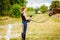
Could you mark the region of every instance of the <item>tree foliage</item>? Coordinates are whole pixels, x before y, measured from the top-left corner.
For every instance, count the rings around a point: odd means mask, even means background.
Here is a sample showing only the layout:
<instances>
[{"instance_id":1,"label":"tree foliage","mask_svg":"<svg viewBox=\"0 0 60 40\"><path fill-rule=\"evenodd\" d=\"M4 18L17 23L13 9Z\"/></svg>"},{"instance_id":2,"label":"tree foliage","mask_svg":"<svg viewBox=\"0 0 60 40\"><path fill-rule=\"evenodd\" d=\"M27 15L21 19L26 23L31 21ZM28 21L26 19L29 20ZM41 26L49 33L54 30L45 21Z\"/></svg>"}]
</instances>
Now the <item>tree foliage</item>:
<instances>
[{"instance_id":1,"label":"tree foliage","mask_svg":"<svg viewBox=\"0 0 60 40\"><path fill-rule=\"evenodd\" d=\"M35 13L37 14L39 10L39 8L35 8Z\"/></svg>"},{"instance_id":2,"label":"tree foliage","mask_svg":"<svg viewBox=\"0 0 60 40\"><path fill-rule=\"evenodd\" d=\"M9 0L0 0L0 15L7 15L7 11L10 9L10 5Z\"/></svg>"},{"instance_id":3,"label":"tree foliage","mask_svg":"<svg viewBox=\"0 0 60 40\"><path fill-rule=\"evenodd\" d=\"M60 1L52 1L51 6L50 4L50 9L57 7L60 7Z\"/></svg>"},{"instance_id":4,"label":"tree foliage","mask_svg":"<svg viewBox=\"0 0 60 40\"><path fill-rule=\"evenodd\" d=\"M13 17L17 17L15 18L20 17L21 10L20 12L20 10L21 6L17 4L14 4L11 8L10 12L11 12L10 16Z\"/></svg>"},{"instance_id":5,"label":"tree foliage","mask_svg":"<svg viewBox=\"0 0 60 40\"><path fill-rule=\"evenodd\" d=\"M15 8L17 5L20 5L20 7L27 5L26 4L26 0L0 0L0 15L2 15L2 16L10 14L11 13L9 13L11 9L13 11L11 7L16 4L18 4L15 6L13 7L16 9L17 9L19 8ZM15 13L16 15L18 14L16 13Z\"/></svg>"},{"instance_id":6,"label":"tree foliage","mask_svg":"<svg viewBox=\"0 0 60 40\"><path fill-rule=\"evenodd\" d=\"M48 7L44 5L42 5L39 10L43 13L45 13L48 9Z\"/></svg>"},{"instance_id":7,"label":"tree foliage","mask_svg":"<svg viewBox=\"0 0 60 40\"><path fill-rule=\"evenodd\" d=\"M16 4L20 4L22 6L26 5L27 1L26 3L26 0L10 0L10 3L11 5Z\"/></svg>"}]
</instances>

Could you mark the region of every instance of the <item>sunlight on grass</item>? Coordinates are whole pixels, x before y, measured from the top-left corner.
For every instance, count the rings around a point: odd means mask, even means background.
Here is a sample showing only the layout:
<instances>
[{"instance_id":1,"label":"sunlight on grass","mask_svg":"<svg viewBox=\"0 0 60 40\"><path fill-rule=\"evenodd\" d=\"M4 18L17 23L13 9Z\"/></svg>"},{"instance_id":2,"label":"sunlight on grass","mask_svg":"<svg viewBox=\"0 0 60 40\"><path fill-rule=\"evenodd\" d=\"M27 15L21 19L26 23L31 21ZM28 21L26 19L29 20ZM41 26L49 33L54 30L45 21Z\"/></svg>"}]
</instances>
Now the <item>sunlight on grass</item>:
<instances>
[{"instance_id":1,"label":"sunlight on grass","mask_svg":"<svg viewBox=\"0 0 60 40\"><path fill-rule=\"evenodd\" d=\"M60 20L56 18L52 17L51 16L51 20L55 22L60 22Z\"/></svg>"},{"instance_id":2,"label":"sunlight on grass","mask_svg":"<svg viewBox=\"0 0 60 40\"><path fill-rule=\"evenodd\" d=\"M20 22L21 20L21 18L13 18L6 16L8 17L0 17L0 25L3 25L12 24L16 22ZM7 18L7 19L6 20L6 18Z\"/></svg>"},{"instance_id":3,"label":"sunlight on grass","mask_svg":"<svg viewBox=\"0 0 60 40\"><path fill-rule=\"evenodd\" d=\"M53 18L55 17L50 17L48 20L42 23L37 23L32 21L28 23L27 33L26 36L26 40L60 40L60 19L58 22L58 19ZM18 34L16 38L11 38L11 40L22 40L21 37L22 27L21 22L20 24L18 21L16 26L12 26L12 30L11 31L12 35L11 36L14 37L12 36L14 34ZM48 15L46 14L37 14L31 18L34 20L39 21L40 21L44 20L48 18ZM1 30L3 30L2 28ZM3 40L2 38L1 40Z\"/></svg>"}]
</instances>

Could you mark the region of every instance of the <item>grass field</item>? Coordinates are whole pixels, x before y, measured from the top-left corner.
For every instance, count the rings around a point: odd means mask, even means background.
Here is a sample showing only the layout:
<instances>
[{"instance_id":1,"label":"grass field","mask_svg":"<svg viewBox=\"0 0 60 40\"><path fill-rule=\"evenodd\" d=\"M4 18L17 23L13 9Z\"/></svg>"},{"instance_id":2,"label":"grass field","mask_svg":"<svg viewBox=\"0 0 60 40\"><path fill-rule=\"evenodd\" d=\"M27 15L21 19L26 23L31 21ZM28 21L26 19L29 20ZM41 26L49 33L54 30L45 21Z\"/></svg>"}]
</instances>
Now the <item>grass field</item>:
<instances>
[{"instance_id":1,"label":"grass field","mask_svg":"<svg viewBox=\"0 0 60 40\"><path fill-rule=\"evenodd\" d=\"M20 22L21 20L21 18L14 18L7 16L6 16L1 17L0 15L0 26L10 24L17 23L15 22Z\"/></svg>"},{"instance_id":2,"label":"grass field","mask_svg":"<svg viewBox=\"0 0 60 40\"><path fill-rule=\"evenodd\" d=\"M46 21L42 23L37 23L32 21L28 23L27 33L26 36L26 40L60 40L60 20L59 20L56 18L52 16L53 17L51 17ZM11 40L23 40L21 38L22 26L20 22L15 23L18 24L16 26L12 26L11 33ZM48 15L46 14L37 14L33 16L32 19L38 21L42 22L40 21L44 20L48 18ZM1 30L0 28L0 35L3 36L7 33L6 32L7 30L2 28ZM6 40L4 37L2 38L0 38L0 40ZM3 34L4 34L4 35L3 35Z\"/></svg>"}]
</instances>

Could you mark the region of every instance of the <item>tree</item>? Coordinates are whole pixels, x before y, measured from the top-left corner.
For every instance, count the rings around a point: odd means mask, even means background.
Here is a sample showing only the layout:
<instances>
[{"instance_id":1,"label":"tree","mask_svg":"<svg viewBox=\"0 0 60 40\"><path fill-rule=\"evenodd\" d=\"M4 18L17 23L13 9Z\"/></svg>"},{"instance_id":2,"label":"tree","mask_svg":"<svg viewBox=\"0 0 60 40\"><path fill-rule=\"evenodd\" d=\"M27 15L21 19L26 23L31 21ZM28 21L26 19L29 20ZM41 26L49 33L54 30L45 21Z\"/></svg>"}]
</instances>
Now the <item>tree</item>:
<instances>
[{"instance_id":1,"label":"tree","mask_svg":"<svg viewBox=\"0 0 60 40\"><path fill-rule=\"evenodd\" d=\"M35 13L37 14L39 10L39 8L35 8Z\"/></svg>"},{"instance_id":2,"label":"tree","mask_svg":"<svg viewBox=\"0 0 60 40\"><path fill-rule=\"evenodd\" d=\"M16 4L20 4L21 6L25 6L27 2L26 0L10 0L10 3L11 5Z\"/></svg>"},{"instance_id":3,"label":"tree","mask_svg":"<svg viewBox=\"0 0 60 40\"><path fill-rule=\"evenodd\" d=\"M45 13L48 9L49 8L45 5L42 5L39 10L43 13Z\"/></svg>"},{"instance_id":4,"label":"tree","mask_svg":"<svg viewBox=\"0 0 60 40\"><path fill-rule=\"evenodd\" d=\"M50 4L50 9L57 7L60 7L60 1L52 1L51 6Z\"/></svg>"},{"instance_id":5,"label":"tree","mask_svg":"<svg viewBox=\"0 0 60 40\"><path fill-rule=\"evenodd\" d=\"M9 12L10 6L9 0L0 0L0 13L1 11L0 15L7 15L8 10Z\"/></svg>"},{"instance_id":6,"label":"tree","mask_svg":"<svg viewBox=\"0 0 60 40\"><path fill-rule=\"evenodd\" d=\"M26 0L0 0L0 15L4 16L5 14L5 16L11 13L9 13L11 8L14 4L19 4L21 7L26 5Z\"/></svg>"},{"instance_id":7,"label":"tree","mask_svg":"<svg viewBox=\"0 0 60 40\"><path fill-rule=\"evenodd\" d=\"M17 18L20 17L20 12L21 14L20 10L21 6L18 4L14 4L11 8L10 12L11 12L10 16L13 17Z\"/></svg>"}]
</instances>

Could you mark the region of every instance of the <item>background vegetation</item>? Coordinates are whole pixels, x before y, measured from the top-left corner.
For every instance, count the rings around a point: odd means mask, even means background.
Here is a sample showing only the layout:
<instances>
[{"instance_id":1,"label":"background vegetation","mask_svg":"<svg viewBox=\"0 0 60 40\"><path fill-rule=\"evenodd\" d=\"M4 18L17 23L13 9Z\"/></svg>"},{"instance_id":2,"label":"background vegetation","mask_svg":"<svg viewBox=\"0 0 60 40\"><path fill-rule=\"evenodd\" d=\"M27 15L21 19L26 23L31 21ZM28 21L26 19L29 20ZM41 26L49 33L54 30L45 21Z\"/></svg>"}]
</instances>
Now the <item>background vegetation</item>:
<instances>
[{"instance_id":1,"label":"background vegetation","mask_svg":"<svg viewBox=\"0 0 60 40\"><path fill-rule=\"evenodd\" d=\"M40 9L39 9L42 13L46 13L44 12L48 11L48 7L44 5L41 5Z\"/></svg>"},{"instance_id":2,"label":"background vegetation","mask_svg":"<svg viewBox=\"0 0 60 40\"><path fill-rule=\"evenodd\" d=\"M26 0L0 0L0 16L6 16L11 15L13 17L19 17L19 12L20 14L19 10L21 7L26 5ZM10 10L11 10L11 11L10 12Z\"/></svg>"},{"instance_id":3,"label":"background vegetation","mask_svg":"<svg viewBox=\"0 0 60 40\"><path fill-rule=\"evenodd\" d=\"M60 7L60 1L52 1L51 6L50 4L50 9L54 8L55 7Z\"/></svg>"},{"instance_id":4,"label":"background vegetation","mask_svg":"<svg viewBox=\"0 0 60 40\"><path fill-rule=\"evenodd\" d=\"M11 28L11 37L10 40L22 40L22 38L21 39L22 25L21 25L21 18L20 18L20 13L22 12L20 10L22 6L26 6L27 1L26 0L0 0L0 40L6 40L5 36L6 37L6 34L8 30L7 30L7 27L12 26L12 28ZM57 16L56 15L50 17L48 20L42 23L37 23L32 21L28 23L28 28L27 28L27 35L26 35L26 40L60 40L60 20L59 20L60 18L58 18L58 13ZM43 5L41 5L41 7L38 8L27 7L27 11L26 11L29 16L33 16L31 17L33 20L40 22L48 18L49 16L47 15L50 12L48 11L48 7L47 6L43 4ZM53 7L60 7L59 5L60 5L60 1L52 1L52 3L51 2L50 9L52 9ZM38 11L41 11L42 12L41 14L37 14L38 13ZM11 24L8 26L8 24ZM8 16L9 16L9 17ZM19 18L18 18L19 17ZM57 17L57 18L56 17Z\"/></svg>"},{"instance_id":5,"label":"background vegetation","mask_svg":"<svg viewBox=\"0 0 60 40\"><path fill-rule=\"evenodd\" d=\"M20 12L20 10L22 6L26 6L27 1L25 0L0 0L0 16L7 16L16 17L20 17L21 10ZM31 11L35 11L36 14L38 11L42 11L40 12L45 13L47 10L48 12L48 7L47 6L43 4L44 5L40 5L42 6L38 8L33 9L35 8L29 7L27 8L27 12ZM52 1L51 6L50 4L50 9L54 8L55 7L60 7L60 1ZM33 12L33 14L29 13L31 15L35 14Z\"/></svg>"}]
</instances>

